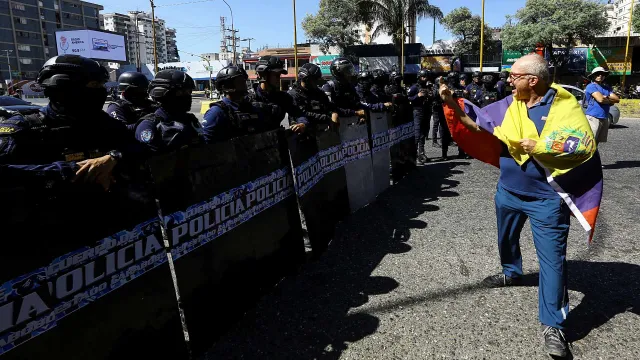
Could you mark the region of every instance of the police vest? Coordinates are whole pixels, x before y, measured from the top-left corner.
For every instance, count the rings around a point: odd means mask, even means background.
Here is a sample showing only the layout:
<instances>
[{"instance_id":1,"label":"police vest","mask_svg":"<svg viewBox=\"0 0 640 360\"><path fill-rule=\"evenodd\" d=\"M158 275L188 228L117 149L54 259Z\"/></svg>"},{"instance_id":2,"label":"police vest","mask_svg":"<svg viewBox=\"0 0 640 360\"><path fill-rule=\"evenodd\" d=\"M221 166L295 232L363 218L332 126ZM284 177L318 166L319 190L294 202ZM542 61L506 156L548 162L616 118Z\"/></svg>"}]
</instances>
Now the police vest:
<instances>
[{"instance_id":1,"label":"police vest","mask_svg":"<svg viewBox=\"0 0 640 360\"><path fill-rule=\"evenodd\" d=\"M175 148L187 145L195 145L203 143L202 134L202 128L196 117L191 114L184 114L189 117L187 122L184 122L165 119L153 113L140 118L139 123L145 120L150 120L154 122L156 133L160 133L162 142L165 146Z\"/></svg>"},{"instance_id":2,"label":"police vest","mask_svg":"<svg viewBox=\"0 0 640 360\"><path fill-rule=\"evenodd\" d=\"M264 125L260 125L260 120L258 115L237 109L237 111L223 102L223 100L210 104L210 107L216 106L222 109L229 121L225 124L221 124L222 128L221 130L229 139L241 136L258 133L264 131Z\"/></svg>"},{"instance_id":3,"label":"police vest","mask_svg":"<svg viewBox=\"0 0 640 360\"><path fill-rule=\"evenodd\" d=\"M121 108L125 113L128 119L118 119L121 120L128 120L128 124L133 124L137 123L139 119L146 115L154 113L157 110L158 106L153 103L149 103L149 106L134 106L131 102L121 99L117 99L109 104L114 104Z\"/></svg>"},{"instance_id":4,"label":"police vest","mask_svg":"<svg viewBox=\"0 0 640 360\"><path fill-rule=\"evenodd\" d=\"M81 161L87 159L94 158L106 155L111 149L101 149L95 146L89 138L91 134L84 134L78 129L68 125L52 126L45 121L46 115L41 112L23 116L24 121L18 120L3 120L2 123L16 125L21 124L23 127L26 122L28 128L26 132L16 136L23 136L22 140L25 144L20 151L27 151L27 154L23 153L20 155L30 158L39 158L41 162L70 161Z\"/></svg>"}]
</instances>

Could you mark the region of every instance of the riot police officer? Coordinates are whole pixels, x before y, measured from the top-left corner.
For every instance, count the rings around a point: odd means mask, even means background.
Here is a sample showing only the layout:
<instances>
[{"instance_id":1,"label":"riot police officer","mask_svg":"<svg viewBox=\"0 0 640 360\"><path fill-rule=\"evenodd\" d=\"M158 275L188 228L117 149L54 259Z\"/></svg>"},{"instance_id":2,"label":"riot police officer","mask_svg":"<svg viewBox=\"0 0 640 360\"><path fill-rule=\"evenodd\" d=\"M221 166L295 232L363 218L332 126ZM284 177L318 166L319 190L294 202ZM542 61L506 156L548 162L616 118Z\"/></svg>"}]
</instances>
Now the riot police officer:
<instances>
[{"instance_id":1,"label":"riot police officer","mask_svg":"<svg viewBox=\"0 0 640 360\"><path fill-rule=\"evenodd\" d=\"M385 92L387 96L392 97L393 95L400 94L405 95L404 87L403 89L402 84L403 79L401 74L396 71L392 71L389 75L389 82L388 80L389 85L385 86Z\"/></svg>"},{"instance_id":2,"label":"riot police officer","mask_svg":"<svg viewBox=\"0 0 640 360\"><path fill-rule=\"evenodd\" d=\"M332 61L330 68L331 73L334 79L323 85L322 89L329 98L330 101L336 105L341 116L365 116L364 106L360 102L354 84L356 76L353 64L347 58L339 57Z\"/></svg>"},{"instance_id":3,"label":"riot police officer","mask_svg":"<svg viewBox=\"0 0 640 360\"><path fill-rule=\"evenodd\" d=\"M490 104L496 101L498 97L496 89L495 78L493 74L486 74L482 76L482 82L483 94L482 105L485 106Z\"/></svg>"},{"instance_id":4,"label":"riot police officer","mask_svg":"<svg viewBox=\"0 0 640 360\"><path fill-rule=\"evenodd\" d=\"M418 82L410 87L408 94L408 98L413 106L414 121L418 131L418 156L417 161L421 163L425 163L429 161L425 154L424 148L426 137L428 137L429 124L432 116L432 112L433 102L435 98L435 90L432 83L432 72L427 69L421 69L418 74Z\"/></svg>"},{"instance_id":5,"label":"riot police officer","mask_svg":"<svg viewBox=\"0 0 640 360\"><path fill-rule=\"evenodd\" d=\"M124 72L118 79L118 90L121 94L121 97L116 99L107 108L107 113L114 118L125 123L130 130L134 130L137 122L142 117L153 112L157 109L157 105L150 101L148 93L149 82L144 74L136 72Z\"/></svg>"},{"instance_id":6,"label":"riot police officer","mask_svg":"<svg viewBox=\"0 0 640 360\"><path fill-rule=\"evenodd\" d=\"M49 99L49 104L37 113L23 117L19 115L0 122L0 162L5 168L10 169L15 176L66 181L73 179L75 183L92 183L101 185L105 190L110 188L114 167L122 161L135 161L139 153L139 149L124 124L108 116L102 109L107 97L105 85L109 78L107 70L95 61L76 55L63 55L51 58L43 66L38 75L37 82L44 89L44 93Z\"/></svg>"},{"instance_id":7,"label":"riot police officer","mask_svg":"<svg viewBox=\"0 0 640 360\"><path fill-rule=\"evenodd\" d=\"M321 124L326 125L332 123L339 123L339 112L335 105L331 103L325 93L318 87L318 83L321 81L322 75L320 67L312 63L306 63L298 70L298 80L293 86L289 93L292 97L295 105L300 109L305 117L313 124Z\"/></svg>"},{"instance_id":8,"label":"riot police officer","mask_svg":"<svg viewBox=\"0 0 640 360\"><path fill-rule=\"evenodd\" d=\"M280 90L280 75L289 73L284 68L284 63L277 56L263 56L258 61L256 68L256 73L258 74L259 84L256 88L255 94L248 97L254 107L258 108L265 115L264 120L268 125L269 129L277 129L288 113L291 130L298 133L304 131L308 120L303 115L299 108L295 106L292 97L287 93Z\"/></svg>"},{"instance_id":9,"label":"riot police officer","mask_svg":"<svg viewBox=\"0 0 640 360\"><path fill-rule=\"evenodd\" d=\"M212 143L224 141L241 136L260 132L265 130L266 128L260 120L256 112L246 98L248 92L247 83L248 75L244 69L235 65L230 65L220 70L216 77L216 89L222 96L221 100L211 104L209 110L205 113L202 124L203 128L203 138L206 143Z\"/></svg>"},{"instance_id":10,"label":"riot police officer","mask_svg":"<svg viewBox=\"0 0 640 360\"><path fill-rule=\"evenodd\" d=\"M392 106L391 102L385 101L386 95L382 98L376 95L372 90L374 83L374 78L372 73L368 71L363 71L358 76L358 83L356 90L362 105L371 111L378 112L382 112L388 110Z\"/></svg>"},{"instance_id":11,"label":"riot police officer","mask_svg":"<svg viewBox=\"0 0 640 360\"><path fill-rule=\"evenodd\" d=\"M474 71L472 74L472 83L466 86L465 91L465 97L473 103L481 107L483 100L483 88L481 82L480 82L482 75L479 71Z\"/></svg>"},{"instance_id":12,"label":"riot police officer","mask_svg":"<svg viewBox=\"0 0 640 360\"><path fill-rule=\"evenodd\" d=\"M201 126L196 116L190 113L192 102L192 92L195 87L193 79L187 73L173 69L159 71L149 85L149 93L153 100L159 103L159 107L156 111L141 118L135 130L135 138L141 143L146 145L151 152L161 152L174 150L186 145L201 143Z\"/></svg>"},{"instance_id":13,"label":"riot police officer","mask_svg":"<svg viewBox=\"0 0 640 360\"><path fill-rule=\"evenodd\" d=\"M373 79L373 84L370 90L381 102L386 102L390 101L390 96L387 95L385 91L386 86L389 85L389 74L382 69L376 69L372 71Z\"/></svg>"},{"instance_id":14,"label":"riot police officer","mask_svg":"<svg viewBox=\"0 0 640 360\"><path fill-rule=\"evenodd\" d=\"M509 72L505 71L502 71L499 75L499 80L496 84L495 87L497 94L497 100L501 100L507 96L506 90L507 84L507 80L509 76Z\"/></svg>"}]
</instances>

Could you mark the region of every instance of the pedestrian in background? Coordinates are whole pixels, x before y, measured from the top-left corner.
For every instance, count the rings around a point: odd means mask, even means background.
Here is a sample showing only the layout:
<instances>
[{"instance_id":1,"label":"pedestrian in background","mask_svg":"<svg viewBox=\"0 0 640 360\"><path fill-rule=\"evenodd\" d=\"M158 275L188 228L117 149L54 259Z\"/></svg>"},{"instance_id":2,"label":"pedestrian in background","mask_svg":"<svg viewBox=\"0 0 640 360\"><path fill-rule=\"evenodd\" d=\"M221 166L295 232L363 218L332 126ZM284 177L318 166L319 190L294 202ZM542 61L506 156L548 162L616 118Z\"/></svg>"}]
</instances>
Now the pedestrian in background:
<instances>
[{"instance_id":1,"label":"pedestrian in background","mask_svg":"<svg viewBox=\"0 0 640 360\"><path fill-rule=\"evenodd\" d=\"M608 119L610 106L620 101L620 98L615 94L610 86L604 82L609 72L601 67L596 67L588 77L593 81L585 88L585 102L587 105L586 115L594 135L596 143L606 142L608 137L609 121Z\"/></svg>"}]
</instances>

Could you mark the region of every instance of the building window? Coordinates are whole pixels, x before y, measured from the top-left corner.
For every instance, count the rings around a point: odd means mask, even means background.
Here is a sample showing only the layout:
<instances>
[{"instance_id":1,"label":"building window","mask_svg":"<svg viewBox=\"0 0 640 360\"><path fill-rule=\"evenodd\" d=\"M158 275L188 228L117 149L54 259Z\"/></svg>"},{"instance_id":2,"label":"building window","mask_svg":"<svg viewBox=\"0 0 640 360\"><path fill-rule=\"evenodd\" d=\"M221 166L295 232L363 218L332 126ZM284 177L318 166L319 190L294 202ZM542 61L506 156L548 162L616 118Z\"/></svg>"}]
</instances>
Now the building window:
<instances>
[{"instance_id":1,"label":"building window","mask_svg":"<svg viewBox=\"0 0 640 360\"><path fill-rule=\"evenodd\" d=\"M19 45L17 46L19 51L30 51L30 46L26 45Z\"/></svg>"},{"instance_id":2,"label":"building window","mask_svg":"<svg viewBox=\"0 0 640 360\"><path fill-rule=\"evenodd\" d=\"M13 4L11 5L12 9L17 10L25 11L23 10L25 10L25 6L21 4Z\"/></svg>"},{"instance_id":3,"label":"building window","mask_svg":"<svg viewBox=\"0 0 640 360\"><path fill-rule=\"evenodd\" d=\"M26 64L24 65L32 64L32 59L24 58L20 58L19 60L21 64Z\"/></svg>"},{"instance_id":4,"label":"building window","mask_svg":"<svg viewBox=\"0 0 640 360\"><path fill-rule=\"evenodd\" d=\"M79 6L79 5L74 3L64 2L64 4L70 7L74 8L78 8Z\"/></svg>"},{"instance_id":5,"label":"building window","mask_svg":"<svg viewBox=\"0 0 640 360\"><path fill-rule=\"evenodd\" d=\"M23 24L27 24L27 19L25 18L19 17L15 17L14 19L15 23Z\"/></svg>"}]
</instances>

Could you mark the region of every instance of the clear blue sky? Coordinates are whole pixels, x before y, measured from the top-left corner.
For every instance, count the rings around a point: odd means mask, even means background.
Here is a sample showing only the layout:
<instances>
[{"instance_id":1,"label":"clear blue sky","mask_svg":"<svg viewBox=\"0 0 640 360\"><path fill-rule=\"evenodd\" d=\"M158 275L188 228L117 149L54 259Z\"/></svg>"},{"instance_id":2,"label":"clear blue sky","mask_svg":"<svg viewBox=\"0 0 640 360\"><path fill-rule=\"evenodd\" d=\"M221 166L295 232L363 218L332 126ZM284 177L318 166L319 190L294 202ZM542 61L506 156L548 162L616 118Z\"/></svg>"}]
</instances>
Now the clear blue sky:
<instances>
[{"instance_id":1,"label":"clear blue sky","mask_svg":"<svg viewBox=\"0 0 640 360\"><path fill-rule=\"evenodd\" d=\"M229 8L220 0L209 1L199 0L155 0L156 7L156 16L166 20L167 26L177 28L177 41L179 50L195 53L218 52L220 44L219 16L226 16L230 28ZM238 36L242 38L256 38L251 43L252 50L265 45L273 46L290 46L293 42L293 31L292 4L291 0L227 0L234 13L235 28L239 30ZM523 6L526 0L485 0L485 20L493 27L504 25L505 15L514 14L516 10ZM149 0L89 0L95 3L102 3L105 7L104 12L125 12L129 10L150 10ZM445 15L454 8L466 6L475 14L481 14L481 0L431 0L431 4L440 7ZM317 12L319 0L297 0L298 42L303 42L306 38L300 24L306 14ZM427 45L432 43L433 21L428 19L418 23L417 34L419 41ZM437 24L436 39L447 39L452 37ZM196 60L182 52L181 57L184 60ZM196 1L200 2L181 5L171 5ZM247 46L247 42L242 42L240 46Z\"/></svg>"}]
</instances>

